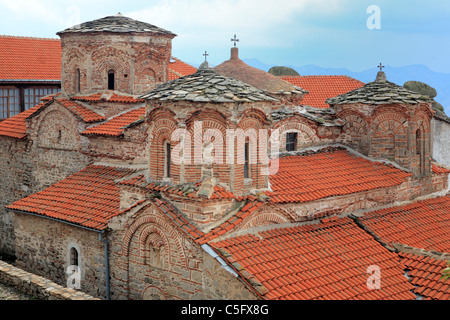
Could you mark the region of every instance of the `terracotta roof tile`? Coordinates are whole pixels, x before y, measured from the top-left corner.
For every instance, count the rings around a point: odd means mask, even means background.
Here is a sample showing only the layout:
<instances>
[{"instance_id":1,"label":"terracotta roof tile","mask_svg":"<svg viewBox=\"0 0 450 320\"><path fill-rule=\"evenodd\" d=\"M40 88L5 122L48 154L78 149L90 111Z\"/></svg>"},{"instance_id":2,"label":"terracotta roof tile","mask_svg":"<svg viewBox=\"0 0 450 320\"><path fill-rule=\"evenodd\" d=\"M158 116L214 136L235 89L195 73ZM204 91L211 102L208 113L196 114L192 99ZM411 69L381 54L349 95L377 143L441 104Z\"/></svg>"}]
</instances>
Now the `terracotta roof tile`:
<instances>
[{"instance_id":1,"label":"terracotta roof tile","mask_svg":"<svg viewBox=\"0 0 450 320\"><path fill-rule=\"evenodd\" d=\"M72 96L71 99L74 100L88 102L99 102L122 103L130 103L128 104L142 103L145 101L134 96L123 94L119 94L112 91L107 90L99 92L86 96Z\"/></svg>"},{"instance_id":2,"label":"terracotta roof tile","mask_svg":"<svg viewBox=\"0 0 450 320\"><path fill-rule=\"evenodd\" d=\"M50 39L23 37L6 36L0 36L0 79L29 80L61 80L61 45L59 39Z\"/></svg>"},{"instance_id":3,"label":"terracotta roof tile","mask_svg":"<svg viewBox=\"0 0 450 320\"><path fill-rule=\"evenodd\" d=\"M120 213L120 194L119 187L115 184L115 180L126 176L135 173L135 170L122 168L92 165L40 192L15 202L7 207L8 209L31 213L57 219L93 229L102 230L106 227L109 219Z\"/></svg>"},{"instance_id":4,"label":"terracotta roof tile","mask_svg":"<svg viewBox=\"0 0 450 320\"><path fill-rule=\"evenodd\" d=\"M195 73L197 70L196 68L174 57L173 58L174 62L170 62L169 67L169 80L174 80L184 76L190 75Z\"/></svg>"},{"instance_id":5,"label":"terracotta roof tile","mask_svg":"<svg viewBox=\"0 0 450 320\"><path fill-rule=\"evenodd\" d=\"M447 261L443 260L439 260L427 257L412 254L400 253L401 263L408 272L411 284L415 286L414 293L415 293L425 298L430 298L434 300L448 300L450 296L450 280L442 279L443 271L447 266Z\"/></svg>"},{"instance_id":6,"label":"terracotta roof tile","mask_svg":"<svg viewBox=\"0 0 450 320\"><path fill-rule=\"evenodd\" d=\"M342 218L330 222L276 229L258 232L258 236L250 234L209 244L227 260L233 259L243 267L255 280L263 285L269 292L261 294L267 299L354 299L358 300L373 299L387 299L395 297L402 299L415 299L415 295L410 292L413 288L403 275L403 271L396 254L390 252L360 228L350 218ZM367 287L368 276L367 270L370 265L378 265L381 269L383 276L382 286L380 290L372 290ZM236 271L243 276L243 270Z\"/></svg>"},{"instance_id":7,"label":"terracotta roof tile","mask_svg":"<svg viewBox=\"0 0 450 320\"><path fill-rule=\"evenodd\" d=\"M187 196L193 198L198 198L197 193L199 189L201 183L200 182L193 184L187 184L175 186L170 185L163 182L147 182L144 174L119 182L119 184L137 187L144 189L150 192L153 191ZM220 186L215 186L212 194L210 199L237 199L237 197L231 192ZM248 200L256 200L256 198L247 197Z\"/></svg>"},{"instance_id":8,"label":"terracotta roof tile","mask_svg":"<svg viewBox=\"0 0 450 320\"><path fill-rule=\"evenodd\" d=\"M140 108L135 109L114 117L110 119L103 123L93 126L81 133L84 135L94 135L115 136L119 136L123 134L125 129L130 126L138 122L142 121L145 116L146 110L145 106Z\"/></svg>"},{"instance_id":9,"label":"terracotta roof tile","mask_svg":"<svg viewBox=\"0 0 450 320\"><path fill-rule=\"evenodd\" d=\"M366 214L359 219L366 227L387 243L398 243L421 249L432 250L440 252L450 252L450 195L416 202L401 206L397 206L371 212Z\"/></svg>"},{"instance_id":10,"label":"terracotta roof tile","mask_svg":"<svg viewBox=\"0 0 450 320\"><path fill-rule=\"evenodd\" d=\"M450 172L450 170L439 165L435 163L432 163L432 171L436 174L449 174Z\"/></svg>"},{"instance_id":11,"label":"terracotta roof tile","mask_svg":"<svg viewBox=\"0 0 450 320\"><path fill-rule=\"evenodd\" d=\"M69 100L65 99L58 99L57 102L63 106L83 120L84 122L88 123L92 123L102 121L106 120L105 119L104 117L91 110L80 104L74 101Z\"/></svg>"},{"instance_id":12,"label":"terracotta roof tile","mask_svg":"<svg viewBox=\"0 0 450 320\"><path fill-rule=\"evenodd\" d=\"M365 84L360 81L347 76L283 76L282 79L291 83L308 91L309 93L305 95L302 101L302 104L318 108L329 108L329 106L326 102L327 99L340 95L361 87Z\"/></svg>"},{"instance_id":13,"label":"terracotta roof tile","mask_svg":"<svg viewBox=\"0 0 450 320\"><path fill-rule=\"evenodd\" d=\"M26 119L40 110L45 106L45 103L41 103L17 115L0 122L0 136L6 136L18 139L22 139L26 137L27 134Z\"/></svg>"},{"instance_id":14,"label":"terracotta roof tile","mask_svg":"<svg viewBox=\"0 0 450 320\"><path fill-rule=\"evenodd\" d=\"M309 154L288 156L279 159L279 169L277 173L269 177L272 191L265 193L270 197L272 202L278 203L299 202L307 202L329 197L349 194L398 185L405 181L411 174L389 165L371 161L358 157L343 149L335 148L328 148L318 152Z\"/></svg>"},{"instance_id":15,"label":"terracotta roof tile","mask_svg":"<svg viewBox=\"0 0 450 320\"><path fill-rule=\"evenodd\" d=\"M233 224L230 222L239 217L242 222L250 213L246 207L250 208L254 207L259 208L264 204L263 203L256 201L245 206L231 217L207 233L203 232L191 223L188 218L185 217L166 201L164 199L154 198L153 201L174 224L189 237L201 245L209 242L230 231L236 227L239 223Z\"/></svg>"}]
</instances>

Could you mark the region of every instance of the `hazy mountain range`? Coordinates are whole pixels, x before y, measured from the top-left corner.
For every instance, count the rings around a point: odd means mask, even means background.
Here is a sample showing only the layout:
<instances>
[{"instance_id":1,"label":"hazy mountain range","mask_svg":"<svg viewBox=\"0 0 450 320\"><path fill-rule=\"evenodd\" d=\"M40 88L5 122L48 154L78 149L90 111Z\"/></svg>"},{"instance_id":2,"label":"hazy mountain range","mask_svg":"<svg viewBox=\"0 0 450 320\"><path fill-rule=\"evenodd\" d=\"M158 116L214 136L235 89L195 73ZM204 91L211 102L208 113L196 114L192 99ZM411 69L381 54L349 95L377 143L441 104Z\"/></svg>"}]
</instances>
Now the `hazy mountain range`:
<instances>
[{"instance_id":1,"label":"hazy mountain range","mask_svg":"<svg viewBox=\"0 0 450 320\"><path fill-rule=\"evenodd\" d=\"M435 100L444 106L446 114L450 116L450 74L435 72L422 65L408 65L410 66L398 67L387 66L384 70L388 80L402 86L406 82L411 80L423 82L435 88L438 94ZM354 72L344 68L326 68L313 65L296 66L284 65L295 70L301 75L346 75L366 83L374 81L379 70L378 67L360 72ZM267 71L273 66L265 64L256 59L243 59L248 65Z\"/></svg>"}]
</instances>

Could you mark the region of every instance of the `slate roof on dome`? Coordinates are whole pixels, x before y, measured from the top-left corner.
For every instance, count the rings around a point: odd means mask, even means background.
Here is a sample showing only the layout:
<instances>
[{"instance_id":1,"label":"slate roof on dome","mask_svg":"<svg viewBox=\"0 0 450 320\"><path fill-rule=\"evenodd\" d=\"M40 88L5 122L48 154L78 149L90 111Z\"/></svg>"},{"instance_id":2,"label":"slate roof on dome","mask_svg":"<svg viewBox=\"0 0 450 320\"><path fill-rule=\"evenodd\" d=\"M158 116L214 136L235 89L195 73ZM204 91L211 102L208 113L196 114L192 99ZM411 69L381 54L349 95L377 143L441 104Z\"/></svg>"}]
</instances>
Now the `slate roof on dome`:
<instances>
[{"instance_id":1,"label":"slate roof on dome","mask_svg":"<svg viewBox=\"0 0 450 320\"><path fill-rule=\"evenodd\" d=\"M159 86L150 92L141 96L141 99L167 101L182 101L209 102L219 103L232 102L247 102L270 101L276 101L278 100L270 96L265 92L233 78L229 78L219 74L212 69L206 68L198 70L196 73L170 81Z\"/></svg>"},{"instance_id":2,"label":"slate roof on dome","mask_svg":"<svg viewBox=\"0 0 450 320\"><path fill-rule=\"evenodd\" d=\"M124 16L120 14L113 16L109 16L80 24L66 29L62 31L57 33L59 35L67 33L75 33L98 32L117 32L121 33L128 32L142 32L140 33L149 32L154 33L172 35L176 35L169 31L151 24L135 20Z\"/></svg>"},{"instance_id":3,"label":"slate roof on dome","mask_svg":"<svg viewBox=\"0 0 450 320\"><path fill-rule=\"evenodd\" d=\"M417 104L421 103L432 102L430 98L412 91L408 90L403 87L391 82L387 81L385 73L380 70L375 81L368 83L362 87L336 97L325 100L329 105L352 104L356 103L367 104L373 104L377 105L398 103L409 104Z\"/></svg>"},{"instance_id":4,"label":"slate roof on dome","mask_svg":"<svg viewBox=\"0 0 450 320\"><path fill-rule=\"evenodd\" d=\"M304 94L309 92L303 89L262 70L252 67L247 64L238 57L238 48L234 47L231 52L231 56L230 60L225 61L221 64L213 68L217 72L225 76L234 78L249 84L259 89L267 91L275 94L278 93Z\"/></svg>"}]
</instances>

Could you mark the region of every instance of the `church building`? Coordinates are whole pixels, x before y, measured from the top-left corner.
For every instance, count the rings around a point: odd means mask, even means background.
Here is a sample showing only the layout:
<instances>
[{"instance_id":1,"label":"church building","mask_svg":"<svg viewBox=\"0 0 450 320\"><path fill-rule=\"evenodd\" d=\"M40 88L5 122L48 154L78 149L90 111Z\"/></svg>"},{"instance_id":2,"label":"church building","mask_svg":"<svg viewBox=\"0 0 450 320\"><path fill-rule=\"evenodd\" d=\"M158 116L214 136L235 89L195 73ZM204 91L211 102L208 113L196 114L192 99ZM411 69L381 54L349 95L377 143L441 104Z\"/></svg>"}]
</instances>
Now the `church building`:
<instances>
[{"instance_id":1,"label":"church building","mask_svg":"<svg viewBox=\"0 0 450 320\"><path fill-rule=\"evenodd\" d=\"M260 299L279 300L379 300L450 299L450 284L440 278L450 256L450 221L449 168L432 160L431 121L434 115L431 99L390 82L383 70L374 75L374 80L329 99L322 108L305 103L310 92L292 83L247 65L241 60L236 46L231 49L231 59L212 69L207 62L186 77L171 71L173 32L119 15L80 24L60 32L62 55L61 92L44 97L36 106L0 123L0 193L5 209L0 220L0 250L14 256L18 267L66 286L69 266L79 267L80 291L102 299L123 300L167 299L172 300Z\"/></svg>"}]
</instances>

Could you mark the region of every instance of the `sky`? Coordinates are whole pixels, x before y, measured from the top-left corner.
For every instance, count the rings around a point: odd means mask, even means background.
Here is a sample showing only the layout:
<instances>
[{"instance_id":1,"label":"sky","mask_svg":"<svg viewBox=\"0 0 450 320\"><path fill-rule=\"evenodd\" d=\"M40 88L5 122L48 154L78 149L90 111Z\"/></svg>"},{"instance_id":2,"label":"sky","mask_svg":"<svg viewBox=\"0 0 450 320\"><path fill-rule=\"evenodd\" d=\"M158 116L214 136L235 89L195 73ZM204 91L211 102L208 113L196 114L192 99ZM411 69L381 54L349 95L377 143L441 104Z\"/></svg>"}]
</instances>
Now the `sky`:
<instances>
[{"instance_id":1,"label":"sky","mask_svg":"<svg viewBox=\"0 0 450 320\"><path fill-rule=\"evenodd\" d=\"M198 65L204 61L203 53L207 50L209 63L215 66L230 58L231 39L236 33L238 40L240 59L256 59L268 65L283 65L302 66L311 64L329 68L345 68L357 72L373 68L381 62L385 65L396 67L419 64L427 66L432 71L450 73L450 1L444 0L300 0L150 0L143 1L131 0L0 0L0 34L8 35L57 38L56 32L80 23L120 13L126 16L158 26L171 31L178 35L173 41L173 56L192 64Z\"/></svg>"}]
</instances>

